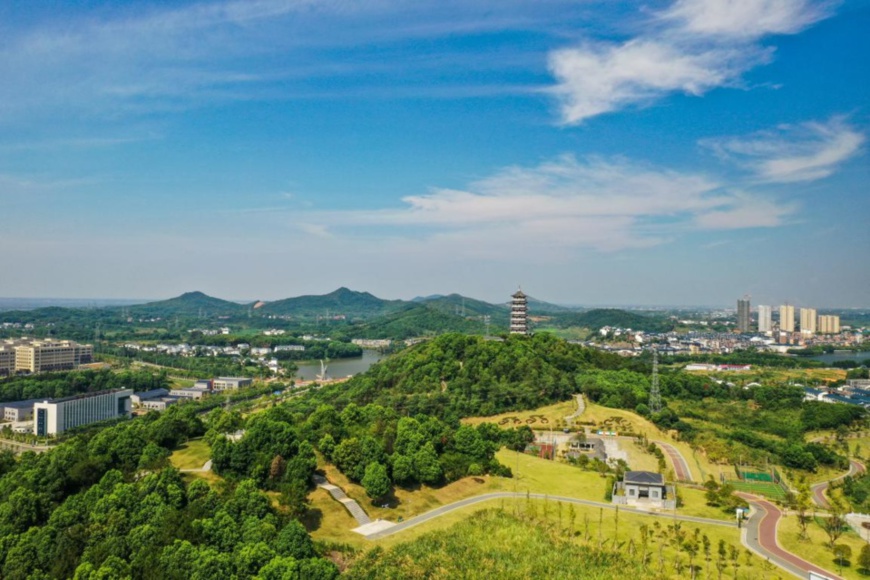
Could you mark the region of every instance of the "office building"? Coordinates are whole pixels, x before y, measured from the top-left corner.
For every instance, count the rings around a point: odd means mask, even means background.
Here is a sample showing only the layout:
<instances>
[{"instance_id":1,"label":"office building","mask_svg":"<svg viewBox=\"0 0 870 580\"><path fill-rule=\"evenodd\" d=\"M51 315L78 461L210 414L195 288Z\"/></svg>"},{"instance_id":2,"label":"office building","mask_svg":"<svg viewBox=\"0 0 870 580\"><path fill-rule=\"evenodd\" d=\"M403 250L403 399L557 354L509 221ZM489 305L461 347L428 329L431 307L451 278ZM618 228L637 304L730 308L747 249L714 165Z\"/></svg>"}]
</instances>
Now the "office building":
<instances>
[{"instance_id":1,"label":"office building","mask_svg":"<svg viewBox=\"0 0 870 580\"><path fill-rule=\"evenodd\" d=\"M252 385L252 379L244 377L217 377L212 382L212 388L216 391L220 391L238 389Z\"/></svg>"},{"instance_id":2,"label":"office building","mask_svg":"<svg viewBox=\"0 0 870 580\"><path fill-rule=\"evenodd\" d=\"M800 308L800 330L802 334L809 335L815 334L817 330L817 313L816 309L810 308Z\"/></svg>"},{"instance_id":3,"label":"office building","mask_svg":"<svg viewBox=\"0 0 870 580\"><path fill-rule=\"evenodd\" d=\"M820 334L840 334L840 317L836 315L819 315L817 329Z\"/></svg>"},{"instance_id":4,"label":"office building","mask_svg":"<svg viewBox=\"0 0 870 580\"><path fill-rule=\"evenodd\" d=\"M79 395L52 400L46 400L34 404L34 432L37 436L56 435L76 427L111 419L131 416L131 397L133 393L131 389L120 389Z\"/></svg>"},{"instance_id":5,"label":"office building","mask_svg":"<svg viewBox=\"0 0 870 580\"><path fill-rule=\"evenodd\" d=\"M795 332L795 311L793 305L786 304L779 307L779 318L780 330L784 332Z\"/></svg>"},{"instance_id":6,"label":"office building","mask_svg":"<svg viewBox=\"0 0 870 580\"><path fill-rule=\"evenodd\" d=\"M768 305L758 305L758 333L767 333L772 332L773 328L772 323L772 307Z\"/></svg>"},{"instance_id":7,"label":"office building","mask_svg":"<svg viewBox=\"0 0 870 580\"><path fill-rule=\"evenodd\" d=\"M520 289L512 295L510 326L510 334L528 334L528 314L527 297Z\"/></svg>"},{"instance_id":8,"label":"office building","mask_svg":"<svg viewBox=\"0 0 870 580\"><path fill-rule=\"evenodd\" d=\"M0 376L7 376L15 373L15 350L10 346L4 345L0 345Z\"/></svg>"},{"instance_id":9,"label":"office building","mask_svg":"<svg viewBox=\"0 0 870 580\"><path fill-rule=\"evenodd\" d=\"M751 329L751 312L750 297L747 295L742 298L737 300L737 328L740 333L749 333Z\"/></svg>"},{"instance_id":10,"label":"office building","mask_svg":"<svg viewBox=\"0 0 870 580\"><path fill-rule=\"evenodd\" d=\"M19 372L36 373L50 371L58 371L75 369L80 365L92 362L93 354L91 345L81 344L69 340L31 339L8 339L3 342L2 347L4 354L0 355L0 374L4 374L2 369L8 364L8 355L6 351L10 349L14 352L14 368L8 373Z\"/></svg>"}]
</instances>

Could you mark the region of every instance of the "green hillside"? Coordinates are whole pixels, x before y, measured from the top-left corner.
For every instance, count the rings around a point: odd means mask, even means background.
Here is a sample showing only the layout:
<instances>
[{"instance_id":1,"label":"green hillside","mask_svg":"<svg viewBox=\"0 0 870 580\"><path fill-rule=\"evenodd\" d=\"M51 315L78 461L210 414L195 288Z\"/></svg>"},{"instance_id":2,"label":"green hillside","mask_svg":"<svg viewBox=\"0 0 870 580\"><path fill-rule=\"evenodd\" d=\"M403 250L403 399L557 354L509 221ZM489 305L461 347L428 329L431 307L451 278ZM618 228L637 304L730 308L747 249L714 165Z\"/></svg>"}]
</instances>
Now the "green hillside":
<instances>
[{"instance_id":1,"label":"green hillside","mask_svg":"<svg viewBox=\"0 0 870 580\"><path fill-rule=\"evenodd\" d=\"M502 318L506 321L508 318L509 312L505 305L496 305L483 301L466 297L456 293L445 296L441 296L419 299L419 301L428 306L448 313L466 317L490 315L493 319Z\"/></svg>"},{"instance_id":2,"label":"green hillside","mask_svg":"<svg viewBox=\"0 0 870 580\"><path fill-rule=\"evenodd\" d=\"M405 350L373 366L365 373L358 375L334 390L322 389L324 399L334 404L354 402L360 405L374 403L412 414L427 413L442 416L448 412L458 416L493 415L504 411L529 409L567 399L580 390L581 371L594 368L609 369L623 368L634 363L619 356L572 344L548 334L529 336L512 335L505 340L487 340L481 336L446 334Z\"/></svg>"},{"instance_id":3,"label":"green hillside","mask_svg":"<svg viewBox=\"0 0 870 580\"><path fill-rule=\"evenodd\" d=\"M403 339L441 334L448 332L475 333L483 334L485 330L484 324L480 319L462 317L427 304L408 304L401 306L398 310L359 326L354 330L354 336L362 338L380 338ZM499 324L494 320L490 326L491 332L496 332L502 327L506 327L506 323Z\"/></svg>"},{"instance_id":4,"label":"green hillside","mask_svg":"<svg viewBox=\"0 0 870 580\"><path fill-rule=\"evenodd\" d=\"M262 313L286 316L307 317L343 315L352 318L367 318L384 314L404 304L401 300L392 301L381 299L367 292L359 292L342 287L326 295L307 295L284 299L268 303L257 311Z\"/></svg>"},{"instance_id":5,"label":"green hillside","mask_svg":"<svg viewBox=\"0 0 870 580\"><path fill-rule=\"evenodd\" d=\"M664 332L673 329L673 323L668 319L659 315L648 315L617 309L593 309L582 312L568 312L554 315L551 323L555 326L560 328L575 327L582 327L597 330L605 326L609 326L654 332Z\"/></svg>"},{"instance_id":6,"label":"green hillside","mask_svg":"<svg viewBox=\"0 0 870 580\"><path fill-rule=\"evenodd\" d=\"M249 306L209 296L199 291L185 293L177 297L166 300L131 306L126 308L131 314L141 316L168 317L172 316L195 317L206 317L236 315L244 313ZM111 310L120 310L116 307Z\"/></svg>"}]
</instances>

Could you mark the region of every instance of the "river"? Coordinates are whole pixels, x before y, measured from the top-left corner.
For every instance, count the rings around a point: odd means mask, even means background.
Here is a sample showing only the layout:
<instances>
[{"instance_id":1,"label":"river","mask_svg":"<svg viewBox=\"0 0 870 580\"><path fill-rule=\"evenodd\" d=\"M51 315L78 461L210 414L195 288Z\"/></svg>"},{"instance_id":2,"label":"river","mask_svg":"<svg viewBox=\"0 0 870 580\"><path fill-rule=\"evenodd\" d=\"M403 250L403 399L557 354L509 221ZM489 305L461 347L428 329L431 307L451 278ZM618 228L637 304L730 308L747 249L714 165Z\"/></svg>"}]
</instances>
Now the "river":
<instances>
[{"instance_id":1,"label":"river","mask_svg":"<svg viewBox=\"0 0 870 580\"><path fill-rule=\"evenodd\" d=\"M856 352L849 351L847 352L840 352L828 353L816 356L808 357L812 360L817 360L829 364L839 361L854 361L859 364L865 360L870 359L870 351Z\"/></svg>"},{"instance_id":2,"label":"river","mask_svg":"<svg viewBox=\"0 0 870 580\"><path fill-rule=\"evenodd\" d=\"M328 365L327 376L330 378L342 378L360 373L365 371L373 364L386 356L377 351L371 350L363 350L362 357L329 360ZM296 373L296 379L306 381L316 379L316 375L320 374L320 363L319 361L308 363L297 363L299 368Z\"/></svg>"}]
</instances>

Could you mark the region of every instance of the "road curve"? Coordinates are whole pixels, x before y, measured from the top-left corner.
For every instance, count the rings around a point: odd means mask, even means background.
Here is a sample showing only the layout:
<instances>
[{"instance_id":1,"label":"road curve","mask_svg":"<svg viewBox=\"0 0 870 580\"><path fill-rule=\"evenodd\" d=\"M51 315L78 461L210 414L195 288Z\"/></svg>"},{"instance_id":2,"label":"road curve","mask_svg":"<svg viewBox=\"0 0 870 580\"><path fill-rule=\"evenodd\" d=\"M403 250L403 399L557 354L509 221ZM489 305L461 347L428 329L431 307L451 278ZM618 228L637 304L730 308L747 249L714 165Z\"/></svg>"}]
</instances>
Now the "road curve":
<instances>
[{"instance_id":1,"label":"road curve","mask_svg":"<svg viewBox=\"0 0 870 580\"><path fill-rule=\"evenodd\" d=\"M742 534L742 541L745 546L757 554L798 577L805 578L812 572L836 580L842 579L830 571L821 568L780 547L777 540L777 525L783 513L772 503L748 494L739 493L739 495L748 501L752 507L754 512L746 524Z\"/></svg>"},{"instance_id":2,"label":"road curve","mask_svg":"<svg viewBox=\"0 0 870 580\"><path fill-rule=\"evenodd\" d=\"M676 480L684 482L693 482L691 471L685 459L679 451L673 446L667 443L660 441L654 441L654 443L660 447L671 460L674 467Z\"/></svg>"},{"instance_id":3,"label":"road curve","mask_svg":"<svg viewBox=\"0 0 870 580\"><path fill-rule=\"evenodd\" d=\"M850 460L850 468L848 472L827 482L823 482L812 485L811 488L813 499L818 506L827 509L831 507L825 495L826 490L833 481L837 481L843 479L848 476L853 476L866 471L866 467L861 463L854 460Z\"/></svg>"},{"instance_id":4,"label":"road curve","mask_svg":"<svg viewBox=\"0 0 870 580\"><path fill-rule=\"evenodd\" d=\"M489 501L506 498L514 498L521 499L526 498L551 500L612 510L618 507L613 504L575 498L534 493L510 492L495 492L472 497L439 507L399 523L391 527L365 536L368 540L376 540L389 536L464 507ZM620 512L637 514L666 519L676 519L681 521L730 527L736 527L736 523L728 521L662 512L650 512L625 506L619 506Z\"/></svg>"}]
</instances>

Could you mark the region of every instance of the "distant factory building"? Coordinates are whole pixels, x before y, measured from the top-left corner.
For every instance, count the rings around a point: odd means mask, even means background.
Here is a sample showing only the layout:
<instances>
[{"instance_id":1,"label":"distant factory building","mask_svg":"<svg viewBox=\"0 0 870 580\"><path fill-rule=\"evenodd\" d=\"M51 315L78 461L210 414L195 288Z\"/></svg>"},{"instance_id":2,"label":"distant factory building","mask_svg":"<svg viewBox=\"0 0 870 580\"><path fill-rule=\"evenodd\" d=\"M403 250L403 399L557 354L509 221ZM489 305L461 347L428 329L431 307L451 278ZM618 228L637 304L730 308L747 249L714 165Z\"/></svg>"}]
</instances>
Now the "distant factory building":
<instances>
[{"instance_id":1,"label":"distant factory building","mask_svg":"<svg viewBox=\"0 0 870 580\"><path fill-rule=\"evenodd\" d=\"M510 334L528 334L528 302L527 297L521 289L512 295L510 325Z\"/></svg>"},{"instance_id":2,"label":"distant factory building","mask_svg":"<svg viewBox=\"0 0 870 580\"><path fill-rule=\"evenodd\" d=\"M252 385L252 379L244 377L218 377L213 380L213 389L216 391L220 391L238 389Z\"/></svg>"},{"instance_id":3,"label":"distant factory building","mask_svg":"<svg viewBox=\"0 0 870 580\"><path fill-rule=\"evenodd\" d=\"M131 389L120 389L80 395L51 400L45 400L34 404L34 433L38 436L54 435L62 433L72 428L97 422L122 417L131 417L131 397L133 393Z\"/></svg>"}]
</instances>

